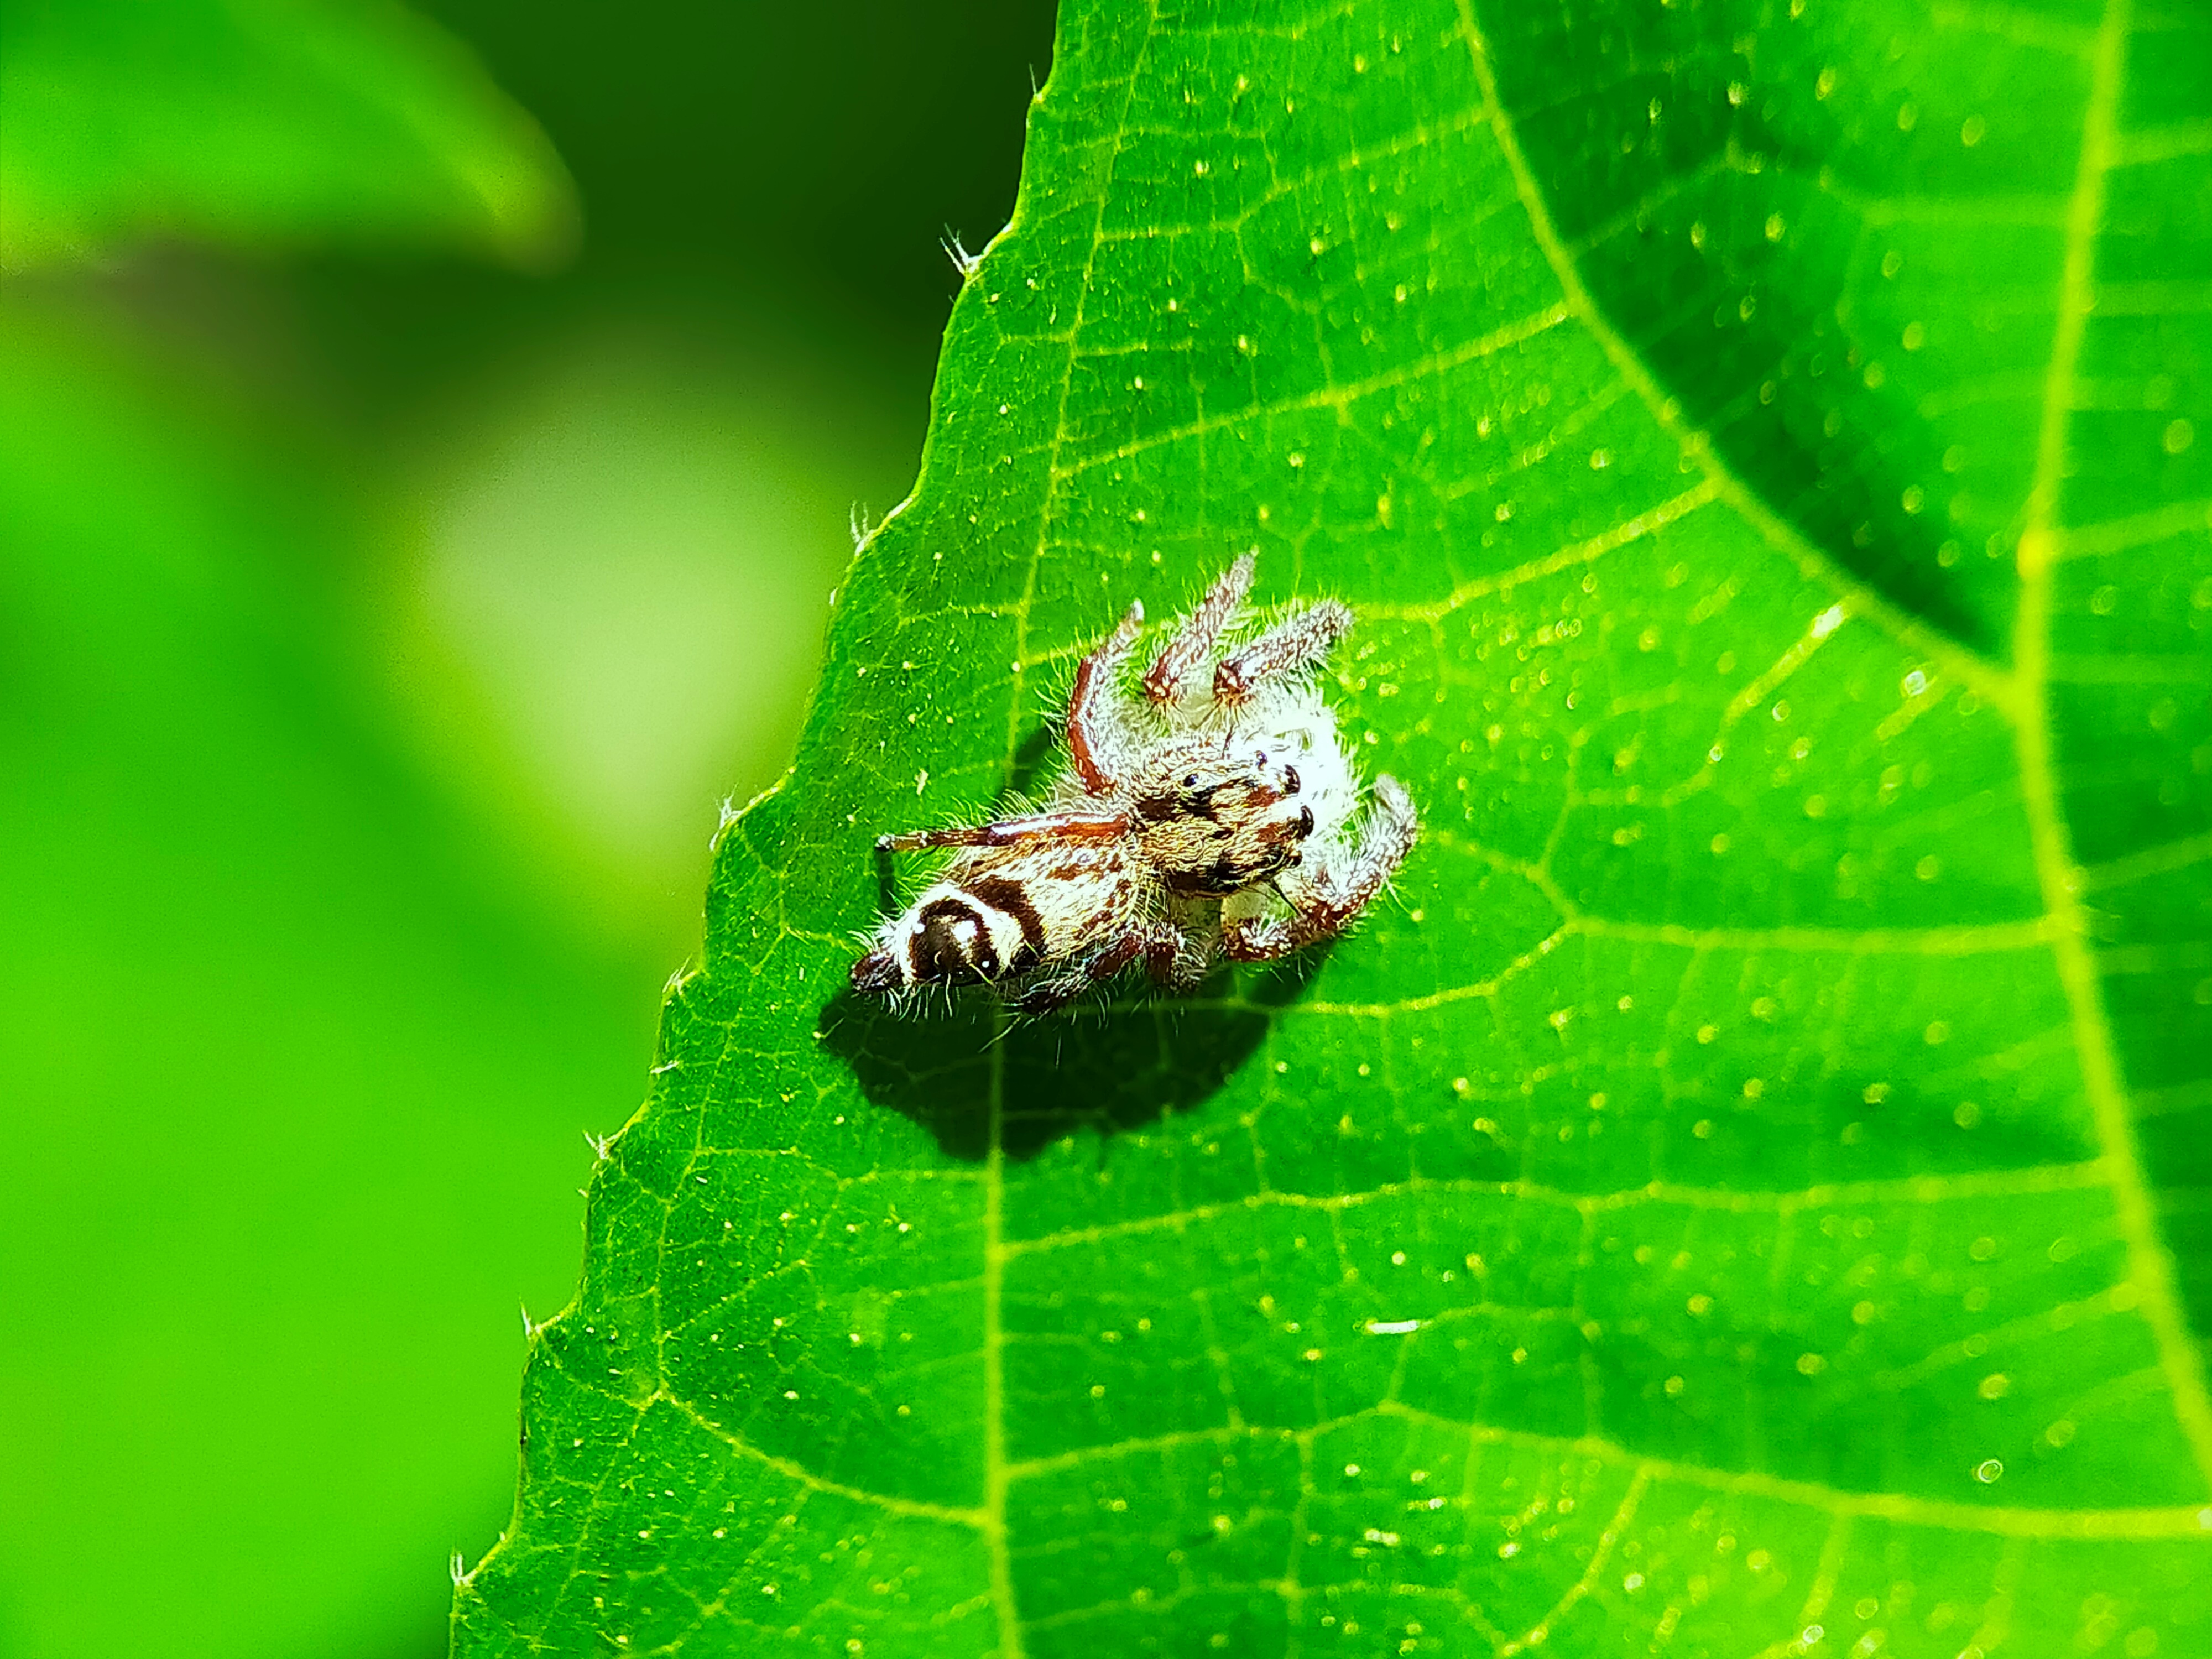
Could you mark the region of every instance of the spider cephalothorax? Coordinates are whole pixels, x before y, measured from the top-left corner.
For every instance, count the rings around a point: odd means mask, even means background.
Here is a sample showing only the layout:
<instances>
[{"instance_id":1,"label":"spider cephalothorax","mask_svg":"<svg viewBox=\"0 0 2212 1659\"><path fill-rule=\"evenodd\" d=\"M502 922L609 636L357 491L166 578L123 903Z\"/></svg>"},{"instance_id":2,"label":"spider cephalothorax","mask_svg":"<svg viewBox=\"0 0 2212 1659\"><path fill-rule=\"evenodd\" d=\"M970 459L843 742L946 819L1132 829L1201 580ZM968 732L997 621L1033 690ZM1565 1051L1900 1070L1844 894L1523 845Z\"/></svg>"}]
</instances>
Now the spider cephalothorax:
<instances>
[{"instance_id":1,"label":"spider cephalothorax","mask_svg":"<svg viewBox=\"0 0 2212 1659\"><path fill-rule=\"evenodd\" d=\"M1418 823L1409 797L1392 777L1377 777L1373 807L1361 812L1359 781L1311 674L1354 623L1348 606L1326 600L1255 635L1244 621L1254 557L1237 560L1164 641L1133 693L1122 684L1143 625L1141 605L1079 666L1066 716L1067 762L1042 811L980 825L884 836L884 850L957 848L954 859L904 913L886 921L850 975L855 990L884 996L929 984L987 983L1024 1010L1054 1008L1142 959L1153 981L1176 990L1193 988L1218 958L1262 961L1341 932L1377 894L1414 843Z\"/></svg>"}]
</instances>

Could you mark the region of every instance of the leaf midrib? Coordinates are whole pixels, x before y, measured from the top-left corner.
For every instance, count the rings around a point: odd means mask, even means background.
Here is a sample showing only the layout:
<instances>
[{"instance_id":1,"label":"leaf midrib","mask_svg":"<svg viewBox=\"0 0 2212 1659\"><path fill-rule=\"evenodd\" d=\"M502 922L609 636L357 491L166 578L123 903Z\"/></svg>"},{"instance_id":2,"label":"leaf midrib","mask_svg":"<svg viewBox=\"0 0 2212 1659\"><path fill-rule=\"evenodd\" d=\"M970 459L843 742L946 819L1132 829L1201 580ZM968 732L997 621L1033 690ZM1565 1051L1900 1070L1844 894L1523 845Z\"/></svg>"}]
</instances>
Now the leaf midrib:
<instances>
[{"instance_id":1,"label":"leaf midrib","mask_svg":"<svg viewBox=\"0 0 2212 1659\"><path fill-rule=\"evenodd\" d=\"M2153 1333L2172 1394L2174 1411L2204 1486L2212 1491L2212 1389L2187 1324L2169 1253L2161 1239L2134 1127L2124 1077L2088 940L2088 920L2081 902L2082 881L2057 787L2048 699L2052 577L2060 499L2080 354L2093 304L2095 244L2103 215L2106 179L2117 157L2117 116L2133 0L2106 0L2094 45L2080 161L2067 218L2057 322L2040 410L2038 449L2018 554L2019 596L2012 653L2019 702L2013 721L2033 856L2046 913L2056 921L2051 948L2073 1024L2086 1097L2112 1175L2112 1194L2143 1319Z\"/></svg>"},{"instance_id":2,"label":"leaf midrib","mask_svg":"<svg viewBox=\"0 0 2212 1659\"><path fill-rule=\"evenodd\" d=\"M984 1502L983 1530L1000 1659L1025 1659L1026 1648L1014 1589L1007 1519L1009 1468L1006 1453L1003 1310L1004 1249L1003 1221L1006 1156L1004 1129L1007 1010L996 1005L987 1079L987 1147L983 1173L981 1360ZM1015 611L1015 662L1027 661L1030 620L1062 472L1061 458L1068 431L1067 404L1074 384L1076 359L1093 291L1095 268L1116 167L1123 149L1138 76L1151 50L1158 15L1151 11L1128 73L1098 190L1097 210L1076 296L1037 524L1027 559L1022 594ZM1023 689L1018 678L1009 694L1002 766L1014 767L1022 735ZM1015 216L992 242L1004 241L1021 224L1023 200L1018 195ZM969 270L969 280L983 267L981 258Z\"/></svg>"}]
</instances>

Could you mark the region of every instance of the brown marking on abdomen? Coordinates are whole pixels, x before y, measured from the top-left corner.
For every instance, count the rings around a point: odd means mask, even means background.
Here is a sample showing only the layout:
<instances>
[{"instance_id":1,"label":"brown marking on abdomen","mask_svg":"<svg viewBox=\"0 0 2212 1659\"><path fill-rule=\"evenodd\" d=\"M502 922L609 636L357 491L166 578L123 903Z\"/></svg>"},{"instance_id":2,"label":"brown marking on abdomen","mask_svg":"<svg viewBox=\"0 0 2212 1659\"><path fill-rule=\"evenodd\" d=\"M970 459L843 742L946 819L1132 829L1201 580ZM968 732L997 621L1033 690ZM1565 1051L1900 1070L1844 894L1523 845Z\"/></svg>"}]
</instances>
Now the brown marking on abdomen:
<instances>
[{"instance_id":1,"label":"brown marking on abdomen","mask_svg":"<svg viewBox=\"0 0 2212 1659\"><path fill-rule=\"evenodd\" d=\"M973 902L963 897L948 896L932 901L917 913L918 930L909 943L908 954L915 981L932 982L971 976L995 977L1000 966L985 921ZM963 942L951 923L957 917L973 922L975 934L972 943Z\"/></svg>"},{"instance_id":2,"label":"brown marking on abdomen","mask_svg":"<svg viewBox=\"0 0 2212 1659\"><path fill-rule=\"evenodd\" d=\"M1046 940L1042 918L1022 883L1004 876L985 875L968 883L966 891L982 903L1015 920L1021 930L1024 942L1009 967L1015 972L1034 965L1041 958Z\"/></svg>"}]
</instances>

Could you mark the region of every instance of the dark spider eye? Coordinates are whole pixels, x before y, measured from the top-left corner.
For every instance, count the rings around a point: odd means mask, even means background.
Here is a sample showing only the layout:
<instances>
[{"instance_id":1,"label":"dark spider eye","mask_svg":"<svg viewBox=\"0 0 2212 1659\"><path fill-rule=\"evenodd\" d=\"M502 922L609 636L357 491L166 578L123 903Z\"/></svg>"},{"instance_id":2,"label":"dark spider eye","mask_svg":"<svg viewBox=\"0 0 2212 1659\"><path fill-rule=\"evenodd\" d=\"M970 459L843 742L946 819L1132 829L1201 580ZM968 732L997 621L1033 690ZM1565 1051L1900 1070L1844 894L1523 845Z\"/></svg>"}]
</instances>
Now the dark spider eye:
<instances>
[{"instance_id":1,"label":"dark spider eye","mask_svg":"<svg viewBox=\"0 0 2212 1659\"><path fill-rule=\"evenodd\" d=\"M1300 775L1295 767L1285 767L1285 793L1294 794L1299 792L1301 786Z\"/></svg>"},{"instance_id":2,"label":"dark spider eye","mask_svg":"<svg viewBox=\"0 0 2212 1659\"><path fill-rule=\"evenodd\" d=\"M1194 773L1189 775L1183 780L1184 787L1194 788L1200 784L1200 777L1198 774Z\"/></svg>"},{"instance_id":3,"label":"dark spider eye","mask_svg":"<svg viewBox=\"0 0 2212 1659\"><path fill-rule=\"evenodd\" d=\"M1298 833L1302 838L1310 836L1314 831L1316 825L1315 816L1310 805L1301 809Z\"/></svg>"}]
</instances>

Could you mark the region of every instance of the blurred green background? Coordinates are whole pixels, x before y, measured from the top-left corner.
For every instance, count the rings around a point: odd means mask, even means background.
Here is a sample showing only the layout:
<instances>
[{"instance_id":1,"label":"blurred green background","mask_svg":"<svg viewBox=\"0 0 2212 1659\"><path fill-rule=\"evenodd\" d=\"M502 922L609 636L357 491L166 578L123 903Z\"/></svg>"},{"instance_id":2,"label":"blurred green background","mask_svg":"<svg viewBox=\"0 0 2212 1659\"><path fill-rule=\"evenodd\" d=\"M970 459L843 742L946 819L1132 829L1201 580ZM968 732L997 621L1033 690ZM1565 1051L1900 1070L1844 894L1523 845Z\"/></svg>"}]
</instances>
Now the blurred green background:
<instances>
[{"instance_id":1,"label":"blurred green background","mask_svg":"<svg viewBox=\"0 0 2212 1659\"><path fill-rule=\"evenodd\" d=\"M1011 210L1028 96L1048 68L1048 0L844 0L807 6L455 0L411 13L371 0L9 3L0 14L0 1100L10 1154L0 1261L0 1655L426 1656L443 1650L449 1553L482 1553L507 1514L522 1313L550 1313L573 1287L589 1133L615 1128L640 1097L660 985L694 946L717 803L771 782L793 740L854 506L880 514L912 481L939 334L957 281L938 242L947 228L980 247Z\"/></svg>"}]
</instances>

